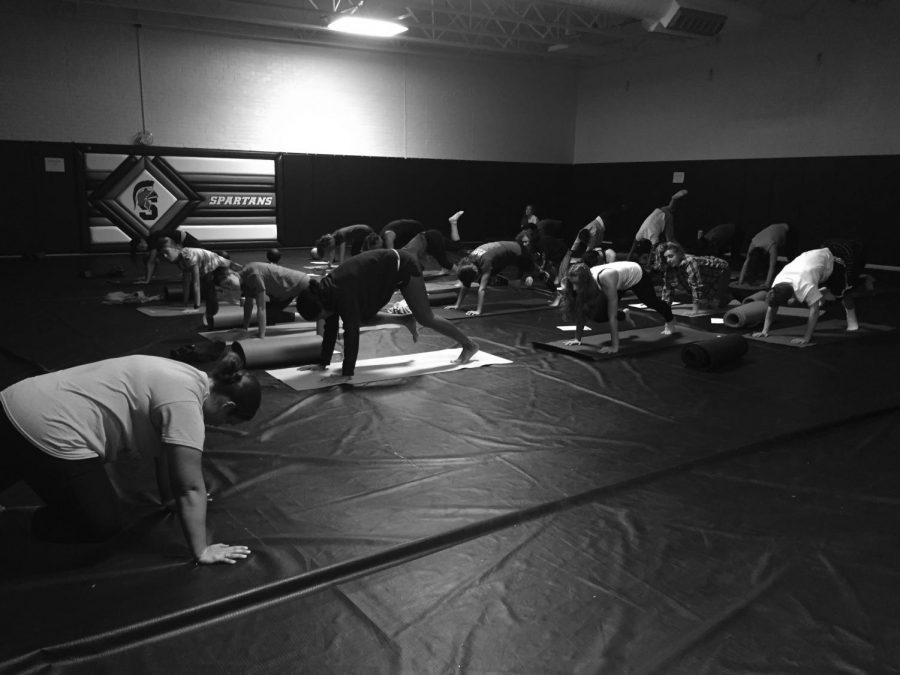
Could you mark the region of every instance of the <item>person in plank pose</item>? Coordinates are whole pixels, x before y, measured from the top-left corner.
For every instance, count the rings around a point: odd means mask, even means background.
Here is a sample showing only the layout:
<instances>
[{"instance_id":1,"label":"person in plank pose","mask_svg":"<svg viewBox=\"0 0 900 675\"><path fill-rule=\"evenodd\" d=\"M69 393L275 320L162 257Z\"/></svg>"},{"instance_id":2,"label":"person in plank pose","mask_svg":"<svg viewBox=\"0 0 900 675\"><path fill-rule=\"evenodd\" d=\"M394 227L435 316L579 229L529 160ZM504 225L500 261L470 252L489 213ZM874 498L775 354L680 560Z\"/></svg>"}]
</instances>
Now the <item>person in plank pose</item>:
<instances>
[{"instance_id":1,"label":"person in plank pose","mask_svg":"<svg viewBox=\"0 0 900 675\"><path fill-rule=\"evenodd\" d=\"M619 310L619 295L630 289L641 302L653 309L663 317L665 324L662 331L662 335L671 335L674 324L674 317L669 306L657 296L649 276L638 263L629 261L616 261L589 268L583 263L576 263L568 271L563 300L563 311L567 321L574 321L576 328L575 338L565 342L566 345L580 345L586 321L609 322L610 345L600 348L600 354L617 354L619 347L619 321L623 320L633 325L628 312Z\"/></svg>"}]
</instances>

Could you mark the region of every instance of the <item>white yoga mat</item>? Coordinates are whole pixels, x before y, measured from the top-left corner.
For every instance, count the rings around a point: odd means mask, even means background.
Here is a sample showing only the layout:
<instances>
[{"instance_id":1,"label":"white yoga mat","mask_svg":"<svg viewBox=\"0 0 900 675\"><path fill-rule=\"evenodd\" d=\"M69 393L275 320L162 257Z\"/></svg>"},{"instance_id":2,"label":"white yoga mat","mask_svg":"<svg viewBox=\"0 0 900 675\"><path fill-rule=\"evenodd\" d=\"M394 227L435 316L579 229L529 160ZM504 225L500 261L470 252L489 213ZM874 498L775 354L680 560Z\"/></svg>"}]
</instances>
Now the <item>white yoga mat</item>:
<instances>
[{"instance_id":1,"label":"white yoga mat","mask_svg":"<svg viewBox=\"0 0 900 675\"><path fill-rule=\"evenodd\" d=\"M257 335L257 328L254 324L247 332L239 328L217 331L199 332L200 336L212 341L217 340L227 342L253 337ZM316 330L316 322L297 321L297 322L278 324L267 326L266 336L280 336L312 331ZM361 333L377 330L391 330L405 327L398 323L387 323L360 327ZM343 330L342 323L339 329L339 338Z\"/></svg>"},{"instance_id":2,"label":"white yoga mat","mask_svg":"<svg viewBox=\"0 0 900 675\"><path fill-rule=\"evenodd\" d=\"M164 306L141 306L136 308L138 312L153 317L174 317L179 316L203 314L205 310L203 307L195 309L192 307L186 307L179 305L168 305Z\"/></svg>"},{"instance_id":3,"label":"white yoga mat","mask_svg":"<svg viewBox=\"0 0 900 675\"><path fill-rule=\"evenodd\" d=\"M378 358L357 361L355 374L348 384L359 385L380 381L495 365L509 364L513 361L479 351L470 362L463 364L452 362L460 354L460 347L437 351ZM268 373L298 391L303 391L334 386L327 374L340 374L341 362L335 362L325 371L298 367L268 370Z\"/></svg>"}]
</instances>

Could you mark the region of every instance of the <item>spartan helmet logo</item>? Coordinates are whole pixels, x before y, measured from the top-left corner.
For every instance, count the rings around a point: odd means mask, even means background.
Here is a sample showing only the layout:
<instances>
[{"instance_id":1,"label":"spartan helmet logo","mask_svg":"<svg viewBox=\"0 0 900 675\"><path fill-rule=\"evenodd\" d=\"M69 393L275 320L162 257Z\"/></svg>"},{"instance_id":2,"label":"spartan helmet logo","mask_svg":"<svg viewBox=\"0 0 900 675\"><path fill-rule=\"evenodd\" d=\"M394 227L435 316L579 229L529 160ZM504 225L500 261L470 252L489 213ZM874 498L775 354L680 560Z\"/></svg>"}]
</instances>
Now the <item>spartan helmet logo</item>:
<instances>
[{"instance_id":1,"label":"spartan helmet logo","mask_svg":"<svg viewBox=\"0 0 900 675\"><path fill-rule=\"evenodd\" d=\"M155 182L152 180L139 181L134 187L133 192L134 207L137 213L142 220L151 221L156 219L158 215L158 209L156 204L158 195L154 188Z\"/></svg>"}]
</instances>

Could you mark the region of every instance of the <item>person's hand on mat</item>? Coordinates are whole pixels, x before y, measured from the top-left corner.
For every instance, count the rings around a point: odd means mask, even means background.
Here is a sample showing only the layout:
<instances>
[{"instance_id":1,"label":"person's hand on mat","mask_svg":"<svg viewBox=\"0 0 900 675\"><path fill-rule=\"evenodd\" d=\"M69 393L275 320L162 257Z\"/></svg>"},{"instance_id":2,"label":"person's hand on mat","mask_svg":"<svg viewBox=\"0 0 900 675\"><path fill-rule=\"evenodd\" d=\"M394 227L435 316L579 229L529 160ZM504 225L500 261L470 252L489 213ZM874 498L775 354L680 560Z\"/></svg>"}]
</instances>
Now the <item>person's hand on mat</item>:
<instances>
[{"instance_id":1,"label":"person's hand on mat","mask_svg":"<svg viewBox=\"0 0 900 675\"><path fill-rule=\"evenodd\" d=\"M460 308L456 305L447 305L449 306L444 306L444 309L447 310L457 310Z\"/></svg>"},{"instance_id":2,"label":"person's hand on mat","mask_svg":"<svg viewBox=\"0 0 900 675\"><path fill-rule=\"evenodd\" d=\"M137 277L133 282L134 284L139 285L146 285L150 283L149 279L145 277Z\"/></svg>"},{"instance_id":3,"label":"person's hand on mat","mask_svg":"<svg viewBox=\"0 0 900 675\"><path fill-rule=\"evenodd\" d=\"M481 314L482 313L476 310L468 310L470 311L466 311L466 316L480 316Z\"/></svg>"},{"instance_id":4,"label":"person's hand on mat","mask_svg":"<svg viewBox=\"0 0 900 675\"><path fill-rule=\"evenodd\" d=\"M532 276L528 276L523 280L523 284L522 285L526 288L532 288L534 281L533 277Z\"/></svg>"},{"instance_id":5,"label":"person's hand on mat","mask_svg":"<svg viewBox=\"0 0 900 675\"><path fill-rule=\"evenodd\" d=\"M757 338L767 338L768 336L768 332L764 331L753 332L752 337Z\"/></svg>"},{"instance_id":6,"label":"person's hand on mat","mask_svg":"<svg viewBox=\"0 0 900 675\"><path fill-rule=\"evenodd\" d=\"M793 338L790 340L791 344L802 345L808 344L810 340L804 336L805 337L797 337Z\"/></svg>"},{"instance_id":7,"label":"person's hand on mat","mask_svg":"<svg viewBox=\"0 0 900 675\"><path fill-rule=\"evenodd\" d=\"M610 346L604 346L599 349L599 353L604 354L614 354L618 352L618 349Z\"/></svg>"},{"instance_id":8,"label":"person's hand on mat","mask_svg":"<svg viewBox=\"0 0 900 675\"><path fill-rule=\"evenodd\" d=\"M207 546L201 554L195 561L199 564L213 564L220 563L235 564L238 560L247 558L251 552L249 548L245 546L232 546L224 544L215 544Z\"/></svg>"},{"instance_id":9,"label":"person's hand on mat","mask_svg":"<svg viewBox=\"0 0 900 675\"><path fill-rule=\"evenodd\" d=\"M580 345L582 344L580 339L569 339L571 340L566 340L564 343L565 346L575 346Z\"/></svg>"}]
</instances>

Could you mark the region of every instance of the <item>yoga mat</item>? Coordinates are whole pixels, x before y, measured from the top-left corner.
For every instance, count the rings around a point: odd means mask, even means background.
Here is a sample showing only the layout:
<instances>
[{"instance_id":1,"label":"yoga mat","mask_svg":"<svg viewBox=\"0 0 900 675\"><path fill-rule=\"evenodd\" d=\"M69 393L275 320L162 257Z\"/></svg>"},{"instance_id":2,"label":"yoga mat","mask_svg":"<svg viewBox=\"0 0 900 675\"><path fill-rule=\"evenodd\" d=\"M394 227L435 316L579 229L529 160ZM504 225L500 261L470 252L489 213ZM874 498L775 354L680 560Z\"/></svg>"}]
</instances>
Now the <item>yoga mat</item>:
<instances>
[{"instance_id":1,"label":"yoga mat","mask_svg":"<svg viewBox=\"0 0 900 675\"><path fill-rule=\"evenodd\" d=\"M296 366L315 363L319 358L322 342L322 337L314 333L301 334L266 337L265 339L253 338L242 339L233 343L231 349L244 361L244 367L249 369L276 368L292 365Z\"/></svg>"},{"instance_id":2,"label":"yoga mat","mask_svg":"<svg viewBox=\"0 0 900 675\"><path fill-rule=\"evenodd\" d=\"M458 296L458 291L451 289L447 289L427 293L430 306L443 306L455 303Z\"/></svg>"},{"instance_id":3,"label":"yoga mat","mask_svg":"<svg viewBox=\"0 0 900 675\"><path fill-rule=\"evenodd\" d=\"M466 364L454 363L453 359L458 357L460 349L458 347L438 351L362 360L356 362L355 374L348 384L359 385L381 381L495 365L510 364L512 361L480 351ZM326 371L297 368L269 369L268 373L299 392L333 386L327 375L340 373L341 366L340 362L336 362Z\"/></svg>"},{"instance_id":4,"label":"yoga mat","mask_svg":"<svg viewBox=\"0 0 900 675\"><path fill-rule=\"evenodd\" d=\"M164 299L170 302L177 302L183 300L183 289L181 283L176 283L172 284L166 284L163 288L163 293ZM206 291L205 286L202 282L200 287L201 299L205 299ZM191 289L188 296L192 296L193 292Z\"/></svg>"},{"instance_id":5,"label":"yoga mat","mask_svg":"<svg viewBox=\"0 0 900 675\"><path fill-rule=\"evenodd\" d=\"M315 331L316 327L316 322L298 321L287 323L277 324L273 326L267 326L266 333L267 337L295 334L304 332ZM248 334L241 327L229 329L199 332L199 336L209 340L219 340L227 342L231 342L247 338ZM250 337L256 334L256 327L250 327Z\"/></svg>"},{"instance_id":6,"label":"yoga mat","mask_svg":"<svg viewBox=\"0 0 900 675\"><path fill-rule=\"evenodd\" d=\"M748 352L748 343L740 334L733 334L687 344L682 348L681 357L684 365L692 369L709 370L735 362Z\"/></svg>"},{"instance_id":7,"label":"yoga mat","mask_svg":"<svg viewBox=\"0 0 900 675\"><path fill-rule=\"evenodd\" d=\"M672 310L673 315L681 317L691 318L695 318L720 315L724 313L725 309L702 309L693 314L691 306L685 307L673 307Z\"/></svg>"},{"instance_id":8,"label":"yoga mat","mask_svg":"<svg viewBox=\"0 0 900 675\"><path fill-rule=\"evenodd\" d=\"M803 336L807 327L805 323L775 328L769 331L768 337L764 338L753 337L752 333L744 334L745 338L770 344L775 344L800 348L811 347L824 344L828 344L867 337L897 330L893 327L874 324L860 324L859 331L846 331L846 321L842 319L829 319L818 323L810 342L803 345L792 343L791 339Z\"/></svg>"},{"instance_id":9,"label":"yoga mat","mask_svg":"<svg viewBox=\"0 0 900 675\"><path fill-rule=\"evenodd\" d=\"M766 302L760 301L756 301L742 304L729 310L723 317L724 322L726 326L733 328L753 327L762 323L765 317L768 306Z\"/></svg>"},{"instance_id":10,"label":"yoga mat","mask_svg":"<svg viewBox=\"0 0 900 675\"><path fill-rule=\"evenodd\" d=\"M298 322L279 324L272 326L267 325L266 338L307 333L316 330L316 322L296 321ZM199 332L200 336L213 341L218 340L226 342L231 342L256 337L256 328L251 326L249 333L240 328L217 331ZM361 326L360 333L376 330L386 330L403 328L402 324L387 323L369 326Z\"/></svg>"},{"instance_id":11,"label":"yoga mat","mask_svg":"<svg viewBox=\"0 0 900 675\"><path fill-rule=\"evenodd\" d=\"M662 335L662 326L658 325L646 328L641 328L619 332L619 351L614 354L600 354L599 348L610 344L609 334L600 334L584 337L581 345L565 346L566 339L548 342L532 342L534 348L565 354L588 360L597 361L665 349L709 338L712 334L680 325L675 326L672 335Z\"/></svg>"},{"instance_id":12,"label":"yoga mat","mask_svg":"<svg viewBox=\"0 0 900 675\"><path fill-rule=\"evenodd\" d=\"M244 321L243 306L239 305L220 305L217 313L214 318L214 330L225 330L242 327ZM266 318L267 327L278 324L292 323L299 318L292 306L284 310L274 311L267 309ZM254 304L251 315L251 326L256 326L256 309Z\"/></svg>"},{"instance_id":13,"label":"yoga mat","mask_svg":"<svg viewBox=\"0 0 900 675\"><path fill-rule=\"evenodd\" d=\"M528 291L490 289L487 293L481 317L551 309L549 296ZM476 305L473 301L476 291L470 290L467 296L462 309L458 310L435 307L434 314L450 320L480 318L467 316L466 312L475 309ZM457 295L454 295L452 302L446 303L450 305L455 304Z\"/></svg>"},{"instance_id":14,"label":"yoga mat","mask_svg":"<svg viewBox=\"0 0 900 675\"><path fill-rule=\"evenodd\" d=\"M141 306L136 308L138 312L154 318L163 317L173 317L180 316L201 314L205 311L203 307L195 309L192 307L184 307L180 305L157 305L155 306Z\"/></svg>"}]
</instances>

